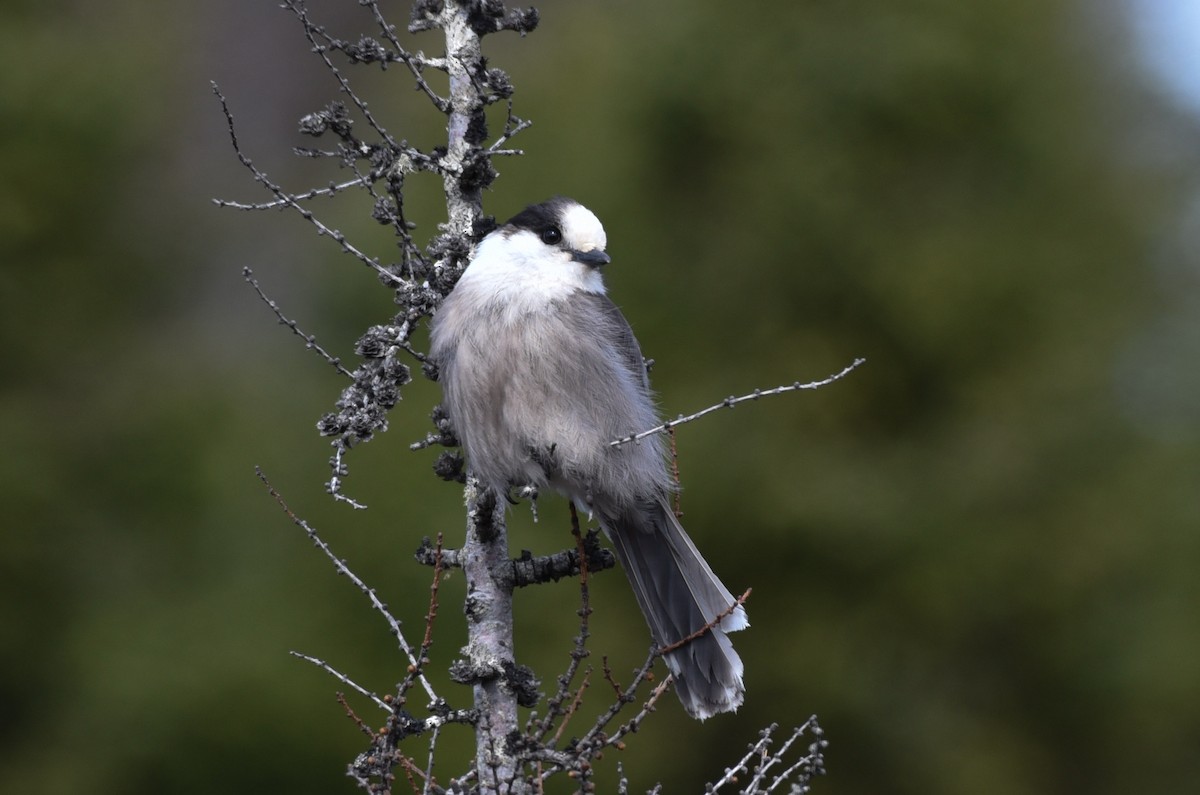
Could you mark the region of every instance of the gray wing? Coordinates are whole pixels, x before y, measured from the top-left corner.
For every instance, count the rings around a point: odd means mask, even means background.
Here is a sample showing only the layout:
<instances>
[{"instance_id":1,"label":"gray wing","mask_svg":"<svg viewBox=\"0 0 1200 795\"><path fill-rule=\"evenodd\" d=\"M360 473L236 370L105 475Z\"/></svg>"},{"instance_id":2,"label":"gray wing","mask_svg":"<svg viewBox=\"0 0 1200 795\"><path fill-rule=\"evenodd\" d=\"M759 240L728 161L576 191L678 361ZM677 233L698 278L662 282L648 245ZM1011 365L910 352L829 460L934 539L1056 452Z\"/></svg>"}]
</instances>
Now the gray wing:
<instances>
[{"instance_id":1,"label":"gray wing","mask_svg":"<svg viewBox=\"0 0 1200 795\"><path fill-rule=\"evenodd\" d=\"M561 354L557 367L564 373L578 372L577 385L571 388L564 412L571 414L574 430L571 447L562 454L575 456L573 471L578 482L566 484L563 490L574 496L591 492L596 510L609 500L614 506L629 505L639 497L669 493L674 488L661 436L656 435L643 439L640 444L627 444L616 448L609 446L613 440L657 426L660 420L650 388L640 347L626 319L609 298L597 293L576 292L568 300L571 307L557 315L568 327L564 335L573 340ZM579 435L586 428L586 436Z\"/></svg>"},{"instance_id":2,"label":"gray wing","mask_svg":"<svg viewBox=\"0 0 1200 795\"><path fill-rule=\"evenodd\" d=\"M626 368L634 376L635 382L642 385L646 394L650 395L650 386L643 356L640 347L628 322L620 310L607 295L596 293L579 293L572 299L587 305L590 310L575 316L581 319L588 318L598 322L598 328L578 329L579 333L592 334L604 339L617 354Z\"/></svg>"}]
</instances>

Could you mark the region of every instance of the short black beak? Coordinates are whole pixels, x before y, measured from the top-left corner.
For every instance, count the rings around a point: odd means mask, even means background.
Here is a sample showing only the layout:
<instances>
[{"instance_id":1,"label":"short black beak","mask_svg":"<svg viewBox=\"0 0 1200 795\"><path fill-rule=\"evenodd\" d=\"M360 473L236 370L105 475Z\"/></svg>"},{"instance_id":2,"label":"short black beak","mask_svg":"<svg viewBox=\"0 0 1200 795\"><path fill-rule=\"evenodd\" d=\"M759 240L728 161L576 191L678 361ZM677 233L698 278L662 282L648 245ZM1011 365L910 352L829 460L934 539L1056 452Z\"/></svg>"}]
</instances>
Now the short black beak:
<instances>
[{"instance_id":1,"label":"short black beak","mask_svg":"<svg viewBox=\"0 0 1200 795\"><path fill-rule=\"evenodd\" d=\"M572 251L572 258L576 261L586 265L592 268L598 268L610 263L611 259L607 253L600 249L594 249L585 252L576 250Z\"/></svg>"}]
</instances>

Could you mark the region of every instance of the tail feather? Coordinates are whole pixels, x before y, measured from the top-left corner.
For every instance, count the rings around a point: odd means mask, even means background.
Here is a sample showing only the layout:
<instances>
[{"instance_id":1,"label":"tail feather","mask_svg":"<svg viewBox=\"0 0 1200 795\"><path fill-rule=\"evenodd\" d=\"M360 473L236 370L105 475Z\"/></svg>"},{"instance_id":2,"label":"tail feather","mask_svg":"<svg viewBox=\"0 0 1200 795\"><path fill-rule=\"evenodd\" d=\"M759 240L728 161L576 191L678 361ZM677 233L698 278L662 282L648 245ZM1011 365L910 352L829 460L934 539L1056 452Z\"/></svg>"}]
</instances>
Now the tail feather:
<instances>
[{"instance_id":1,"label":"tail feather","mask_svg":"<svg viewBox=\"0 0 1200 795\"><path fill-rule=\"evenodd\" d=\"M720 712L737 710L744 698L743 665L726 634L750 626L745 611L710 568L663 499L653 503L619 512L599 511L601 523L611 539L656 643L664 647L677 643L724 616L707 632L665 655L665 660L676 680L676 691L688 713L702 720Z\"/></svg>"}]
</instances>

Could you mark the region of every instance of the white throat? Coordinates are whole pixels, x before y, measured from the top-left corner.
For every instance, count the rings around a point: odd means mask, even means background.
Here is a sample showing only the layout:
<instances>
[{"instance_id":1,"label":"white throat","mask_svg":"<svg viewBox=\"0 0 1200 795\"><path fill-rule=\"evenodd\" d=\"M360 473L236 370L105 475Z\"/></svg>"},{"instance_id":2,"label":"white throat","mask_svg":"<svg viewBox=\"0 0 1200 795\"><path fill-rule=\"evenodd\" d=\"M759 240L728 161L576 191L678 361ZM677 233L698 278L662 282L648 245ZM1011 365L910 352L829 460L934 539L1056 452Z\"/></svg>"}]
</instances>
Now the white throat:
<instances>
[{"instance_id":1,"label":"white throat","mask_svg":"<svg viewBox=\"0 0 1200 795\"><path fill-rule=\"evenodd\" d=\"M472 260L454 290L469 293L473 301L499 307L507 315L518 315L538 310L550 303L565 299L575 292L606 293L601 275L596 269L569 259L565 252L549 249L531 232L524 231L508 234L498 231L490 234L479 243Z\"/></svg>"}]
</instances>

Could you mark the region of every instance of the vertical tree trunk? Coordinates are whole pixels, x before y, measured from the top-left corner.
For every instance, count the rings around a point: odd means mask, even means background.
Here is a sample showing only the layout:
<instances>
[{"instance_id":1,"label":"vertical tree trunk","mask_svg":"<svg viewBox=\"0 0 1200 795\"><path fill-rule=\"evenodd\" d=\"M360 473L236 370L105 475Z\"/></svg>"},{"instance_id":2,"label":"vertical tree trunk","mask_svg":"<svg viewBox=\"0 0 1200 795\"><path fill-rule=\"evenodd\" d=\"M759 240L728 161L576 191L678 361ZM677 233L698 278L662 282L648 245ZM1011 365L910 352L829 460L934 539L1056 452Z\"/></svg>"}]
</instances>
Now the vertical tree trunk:
<instances>
[{"instance_id":1,"label":"vertical tree trunk","mask_svg":"<svg viewBox=\"0 0 1200 795\"><path fill-rule=\"evenodd\" d=\"M519 792L518 766L506 746L508 736L518 729L516 696L508 681L508 674L515 669L513 642L512 583L506 572L509 563L504 519L505 502L490 491L481 491L473 478L468 481L467 537L463 550L463 568L467 583L467 593L464 607L468 631L467 653L474 690L474 705L479 714L476 729L476 763L481 793Z\"/></svg>"},{"instance_id":2,"label":"vertical tree trunk","mask_svg":"<svg viewBox=\"0 0 1200 795\"><path fill-rule=\"evenodd\" d=\"M445 0L440 20L446 39L446 64L450 89L450 111L448 115L448 150L443 162L450 170L443 176L448 212L447 233L468 237L472 234L474 222L482 216L482 183L467 176L477 159L479 145L486 134L485 102L481 92L481 77L484 72L480 37L470 24L470 0L460 3L455 0Z\"/></svg>"},{"instance_id":3,"label":"vertical tree trunk","mask_svg":"<svg viewBox=\"0 0 1200 795\"><path fill-rule=\"evenodd\" d=\"M517 699L506 678L514 668L512 596L512 580L505 575L508 557L504 501L469 478L467 488L467 529L463 565L468 590L464 609L469 633L466 651L478 717L476 728L476 769L481 793L521 792L517 764L506 748L508 736L517 731ZM486 135L485 101L482 91L484 70L479 33L470 25L472 0L445 0L440 16L446 42L446 62L450 89L444 183L448 217L445 232L464 241L472 236L475 222L482 216L482 185L477 169L489 166L480 160L479 148Z\"/></svg>"}]
</instances>

